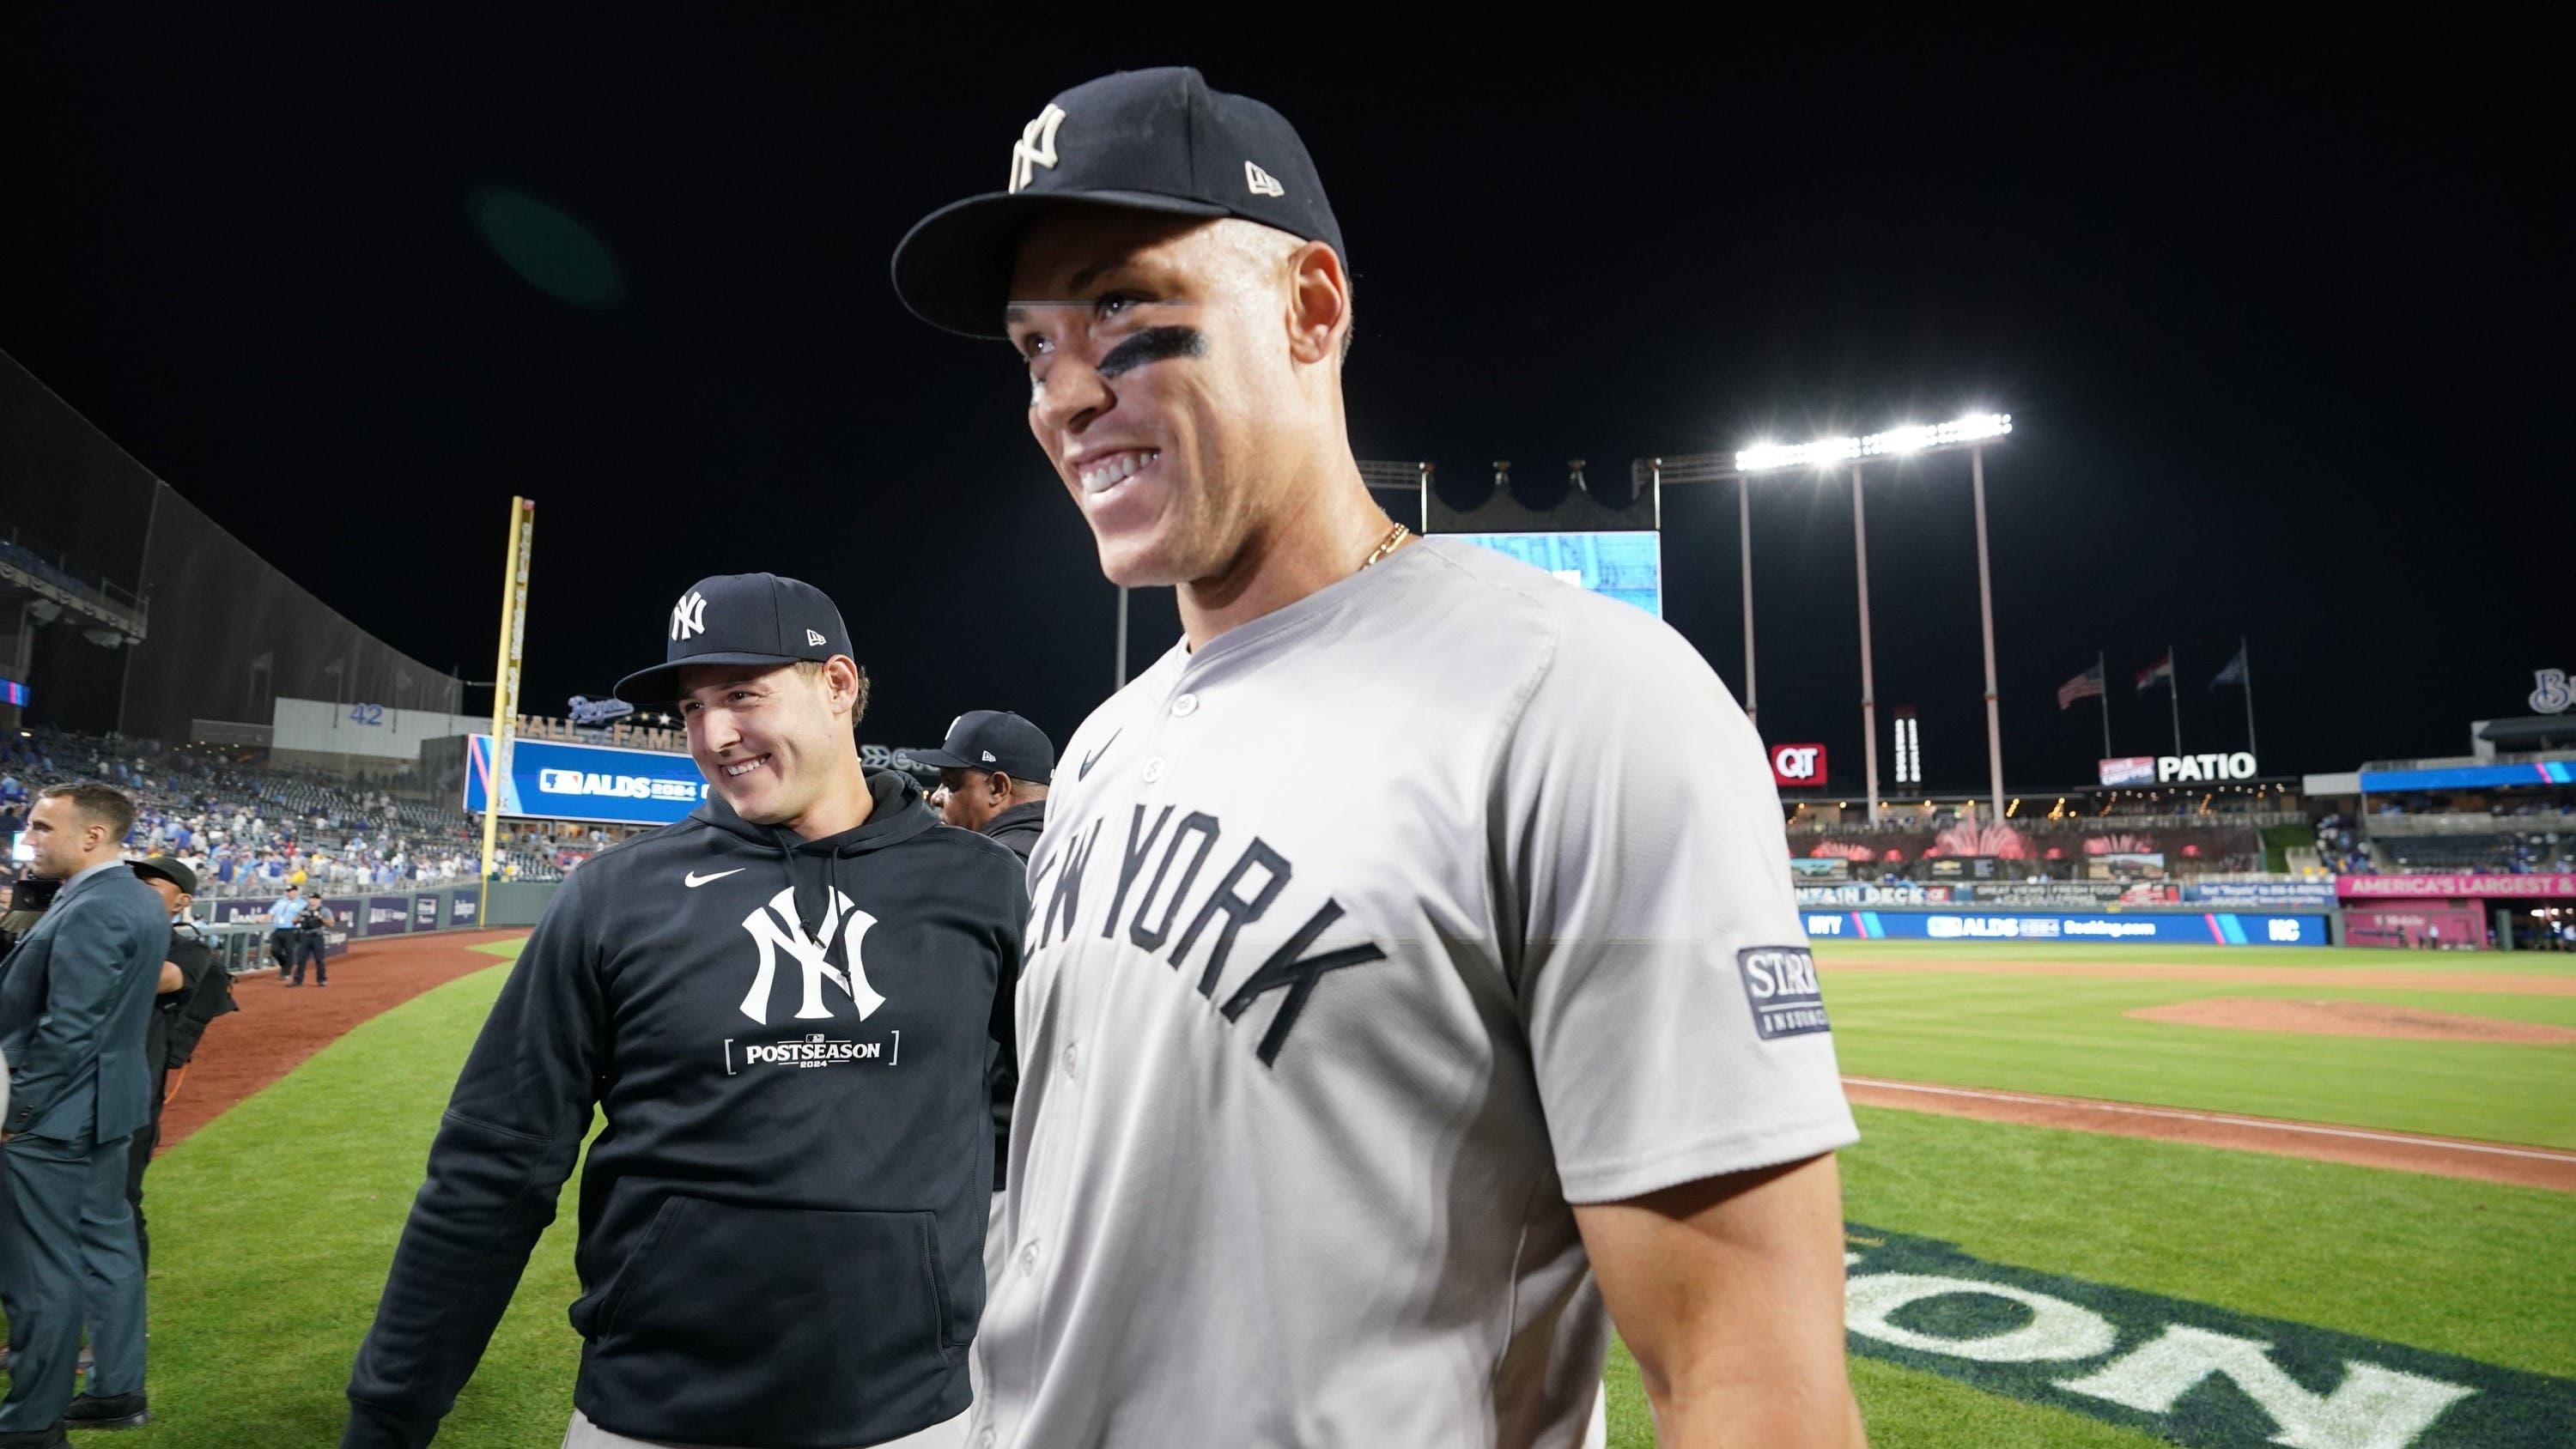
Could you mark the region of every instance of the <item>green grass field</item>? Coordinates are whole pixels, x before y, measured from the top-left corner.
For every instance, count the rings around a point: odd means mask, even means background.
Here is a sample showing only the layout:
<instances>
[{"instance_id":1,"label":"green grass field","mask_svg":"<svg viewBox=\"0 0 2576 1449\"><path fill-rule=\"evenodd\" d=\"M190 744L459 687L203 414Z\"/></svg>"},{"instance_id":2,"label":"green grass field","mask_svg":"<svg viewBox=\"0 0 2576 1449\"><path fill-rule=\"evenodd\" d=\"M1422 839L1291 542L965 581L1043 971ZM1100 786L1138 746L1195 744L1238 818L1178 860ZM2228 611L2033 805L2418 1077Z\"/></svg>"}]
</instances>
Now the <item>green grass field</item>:
<instances>
[{"instance_id":1,"label":"green grass field","mask_svg":"<svg viewBox=\"0 0 2576 1449\"><path fill-rule=\"evenodd\" d=\"M2576 1378L2576 1199L2552 1193L2216 1150L1863 1109L1864 1141L1843 1158L1850 1218L1878 1229L1943 1240L1979 1258L2472 1358L2531 1373ZM496 969L459 980L367 1024L189 1139L154 1166L149 1195L155 1230L151 1395L161 1422L120 1442L172 1446L322 1446L337 1441L348 1364L367 1323L451 1079L505 973ZM2283 1068L2279 1038L2191 1044L2193 1030L2122 1021L2122 1005L2174 998L2165 983L1840 973L1825 983L1849 1071L2306 1115L2537 1141L2565 1128L2570 1048L2494 1048L2500 1058L2313 1055ZM506 1449L555 1444L567 1416L578 1345L563 1317L573 1294L568 1191L562 1221L546 1235L483 1362L438 1443ZM2153 1445L2147 1435L1887 1363L1855 1357L1853 1380L1880 1445ZM1653 1443L1633 1368L1620 1356L1609 1374L1613 1444ZM2250 993L2196 982L2185 995ZM2344 1050L2393 1044L2333 1039ZM2223 957L2271 962L2271 950Z\"/></svg>"},{"instance_id":2,"label":"green grass field","mask_svg":"<svg viewBox=\"0 0 2576 1449\"><path fill-rule=\"evenodd\" d=\"M1947 972L1830 971L1825 984L1842 1066L1851 1075L2101 1098L2557 1147L2576 1147L2576 1047L2437 1042L2264 1033L2133 1020L2123 1014L2137 1008L2217 997L2341 999L2576 1028L2576 996L2502 995L2321 986L2112 979ZM2244 950L2268 963L2271 950Z\"/></svg>"}]
</instances>

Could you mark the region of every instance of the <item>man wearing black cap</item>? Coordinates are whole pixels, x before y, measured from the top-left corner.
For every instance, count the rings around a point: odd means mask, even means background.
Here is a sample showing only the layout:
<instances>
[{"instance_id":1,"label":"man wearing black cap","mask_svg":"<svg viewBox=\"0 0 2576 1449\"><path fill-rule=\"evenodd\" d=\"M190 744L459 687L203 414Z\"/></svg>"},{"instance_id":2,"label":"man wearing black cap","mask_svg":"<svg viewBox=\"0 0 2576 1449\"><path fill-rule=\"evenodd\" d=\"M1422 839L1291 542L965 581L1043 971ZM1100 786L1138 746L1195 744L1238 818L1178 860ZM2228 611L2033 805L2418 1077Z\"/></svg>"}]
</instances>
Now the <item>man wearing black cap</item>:
<instances>
[{"instance_id":1,"label":"man wearing black cap","mask_svg":"<svg viewBox=\"0 0 2576 1449\"><path fill-rule=\"evenodd\" d=\"M947 824L979 833L1006 846L1025 863L1041 834L1054 761L1053 745L1036 725L1016 713L978 709L957 717L939 750L919 753L913 758L940 771L940 786L933 799ZM988 1281L998 1280L1006 1268L1008 1242L1002 1227L1006 1201L1009 1122L1017 1086L1017 1063L1011 1054L995 1051L988 1071L994 1129L994 1194L985 1250Z\"/></svg>"},{"instance_id":2,"label":"man wearing black cap","mask_svg":"<svg viewBox=\"0 0 2576 1449\"><path fill-rule=\"evenodd\" d=\"M1036 725L1015 713L977 709L956 718L940 750L916 753L915 760L939 769L940 785L935 800L947 824L978 832L1003 843L1025 862L1041 831L1054 763L1053 745Z\"/></svg>"},{"instance_id":3,"label":"man wearing black cap","mask_svg":"<svg viewBox=\"0 0 2576 1449\"><path fill-rule=\"evenodd\" d=\"M981 1258L992 1167L985 1068L992 1040L1007 1050L1026 899L1019 860L994 842L941 826L906 776L861 766L854 732L868 693L839 611L818 589L755 573L702 579L671 610L663 663L622 680L619 693L642 703L676 702L708 795L687 819L604 850L566 880L526 944L459 1079L351 1383L345 1446L427 1445L479 1357L580 1150L595 1105L606 1121L584 1164L573 1323L585 1340L569 1449L676 1444L764 1449L955 1445L970 1394L965 1358L985 1293Z\"/></svg>"},{"instance_id":4,"label":"man wearing black cap","mask_svg":"<svg viewBox=\"0 0 2576 1449\"><path fill-rule=\"evenodd\" d=\"M1246 1443L1572 1445L1585 1436L1613 1323L1634 1351L1667 1443L1854 1444L1862 1437L1843 1362L1841 1211L1833 1151L1855 1139L1789 877L1776 797L1754 732L1700 656L1655 617L1457 540L1416 544L1370 500L1348 442L1342 381L1354 312L1347 250L1312 159L1281 114L1180 68L1119 73L1062 92L1017 131L1006 189L936 211L904 238L892 271L913 311L949 331L1008 340L1028 370L1028 426L1087 524L1104 573L1119 586L1175 586L1185 638L1070 738L1029 870L1034 901L1006 1222L1013 1257L979 1335L978 1449Z\"/></svg>"},{"instance_id":5,"label":"man wearing black cap","mask_svg":"<svg viewBox=\"0 0 2576 1449\"><path fill-rule=\"evenodd\" d=\"M230 994L228 974L214 962L209 942L187 914L199 882L186 862L164 855L133 862L130 869L159 895L171 919L169 953L164 961L146 1042L145 1058L153 1086L150 1121L132 1140L126 1195L133 1210L140 1258L148 1272L151 1246L143 1206L143 1179L157 1145L164 1108L174 1095L204 1031L215 1017L238 1009Z\"/></svg>"}]
</instances>

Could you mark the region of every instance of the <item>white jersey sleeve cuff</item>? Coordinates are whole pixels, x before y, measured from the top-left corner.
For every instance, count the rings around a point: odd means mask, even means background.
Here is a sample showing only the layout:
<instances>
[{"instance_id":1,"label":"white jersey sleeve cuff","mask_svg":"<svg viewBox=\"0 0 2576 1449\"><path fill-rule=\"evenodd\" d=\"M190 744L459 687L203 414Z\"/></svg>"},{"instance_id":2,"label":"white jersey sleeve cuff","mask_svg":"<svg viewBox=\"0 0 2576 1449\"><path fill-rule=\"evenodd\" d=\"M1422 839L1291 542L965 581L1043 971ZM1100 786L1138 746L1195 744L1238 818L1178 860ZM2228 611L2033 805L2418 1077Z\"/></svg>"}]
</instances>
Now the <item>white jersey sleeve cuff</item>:
<instances>
[{"instance_id":1,"label":"white jersey sleeve cuff","mask_svg":"<svg viewBox=\"0 0 2576 1449\"><path fill-rule=\"evenodd\" d=\"M1833 1108L1785 1125L1768 1126L1760 1130L1725 1132L1664 1147L1649 1155L1581 1164L1559 1164L1565 1201L1576 1206L1622 1201L1685 1183L1799 1161L1851 1146L1860 1136L1847 1106L1838 1101Z\"/></svg>"}]
</instances>

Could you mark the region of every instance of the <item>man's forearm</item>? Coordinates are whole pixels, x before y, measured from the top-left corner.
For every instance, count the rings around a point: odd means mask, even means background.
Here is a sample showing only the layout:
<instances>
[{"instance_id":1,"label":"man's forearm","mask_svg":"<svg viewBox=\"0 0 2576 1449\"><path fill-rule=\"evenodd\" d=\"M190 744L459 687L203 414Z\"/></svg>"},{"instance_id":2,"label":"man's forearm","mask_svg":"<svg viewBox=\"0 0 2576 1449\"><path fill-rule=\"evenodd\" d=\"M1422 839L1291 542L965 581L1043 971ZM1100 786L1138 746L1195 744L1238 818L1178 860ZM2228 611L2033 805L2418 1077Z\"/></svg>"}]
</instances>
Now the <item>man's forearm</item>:
<instances>
[{"instance_id":1,"label":"man's forearm","mask_svg":"<svg viewBox=\"0 0 2576 1449\"><path fill-rule=\"evenodd\" d=\"M1706 1364L1678 1379L1649 1372L1644 1379L1661 1449L1771 1445L1864 1446L1866 1437L1857 1406L1842 1375L1815 1376L1803 1381L1785 1376L1747 1377L1723 1364Z\"/></svg>"}]
</instances>

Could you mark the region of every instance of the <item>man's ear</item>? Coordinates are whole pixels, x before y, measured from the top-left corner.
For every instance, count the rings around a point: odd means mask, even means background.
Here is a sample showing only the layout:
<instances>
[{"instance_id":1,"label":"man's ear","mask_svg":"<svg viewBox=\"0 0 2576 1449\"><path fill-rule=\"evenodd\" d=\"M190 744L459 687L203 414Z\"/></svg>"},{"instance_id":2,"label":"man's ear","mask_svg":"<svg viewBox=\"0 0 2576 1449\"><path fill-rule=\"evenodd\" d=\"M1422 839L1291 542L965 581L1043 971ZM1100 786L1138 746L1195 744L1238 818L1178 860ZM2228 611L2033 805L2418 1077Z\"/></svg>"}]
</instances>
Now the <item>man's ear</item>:
<instances>
[{"instance_id":1,"label":"man's ear","mask_svg":"<svg viewBox=\"0 0 2576 1449\"><path fill-rule=\"evenodd\" d=\"M1301 364L1321 363L1334 356L1336 335L1348 318L1350 307L1349 279L1338 256L1325 243L1307 242L1290 259L1288 326L1292 359Z\"/></svg>"},{"instance_id":2,"label":"man's ear","mask_svg":"<svg viewBox=\"0 0 2576 1449\"><path fill-rule=\"evenodd\" d=\"M1013 779L1005 772L997 770L989 773L988 780L988 791L991 797L996 800L1008 798L1014 788Z\"/></svg>"},{"instance_id":3,"label":"man's ear","mask_svg":"<svg viewBox=\"0 0 2576 1449\"><path fill-rule=\"evenodd\" d=\"M845 656L836 655L825 662L823 672L829 707L837 713L854 711L859 700L858 671L854 661Z\"/></svg>"}]
</instances>

